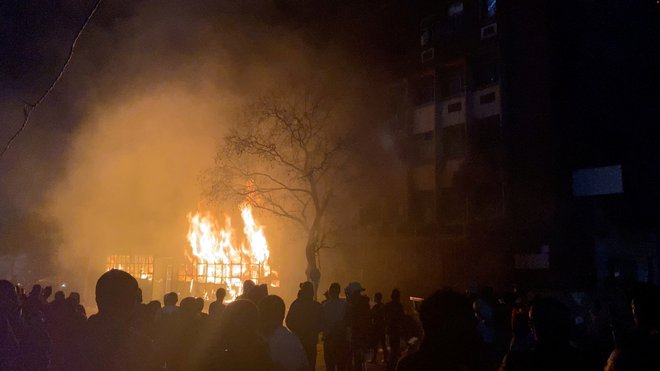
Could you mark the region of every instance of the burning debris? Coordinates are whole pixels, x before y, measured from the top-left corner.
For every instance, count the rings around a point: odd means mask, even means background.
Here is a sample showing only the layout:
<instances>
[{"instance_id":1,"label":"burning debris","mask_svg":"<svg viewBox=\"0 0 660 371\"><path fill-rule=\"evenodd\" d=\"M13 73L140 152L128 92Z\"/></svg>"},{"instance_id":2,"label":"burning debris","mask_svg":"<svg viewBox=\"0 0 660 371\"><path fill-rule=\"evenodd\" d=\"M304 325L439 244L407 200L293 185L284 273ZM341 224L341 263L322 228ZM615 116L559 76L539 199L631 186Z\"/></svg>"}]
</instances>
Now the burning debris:
<instances>
[{"instance_id":1,"label":"burning debris","mask_svg":"<svg viewBox=\"0 0 660 371\"><path fill-rule=\"evenodd\" d=\"M244 280L251 280L258 284L268 284L273 287L279 287L277 272L271 270L269 263L270 252L263 226L258 224L252 213L252 208L244 203L241 207L241 216L243 223L243 235L240 239L232 226L231 218L226 215L223 226L209 213L196 212L188 214L189 226L187 237L190 247L183 252L188 261L180 265L176 277L173 277L173 264L166 265L164 272L154 272L154 257L139 255L113 255L108 258L106 268L124 270L140 280L168 282L163 289L183 292L187 291L190 295L201 296L206 300L211 300L212 293L219 287L225 287L227 294L226 300L231 301L238 297ZM174 285L168 284L172 281L178 282Z\"/></svg>"},{"instance_id":2,"label":"burning debris","mask_svg":"<svg viewBox=\"0 0 660 371\"><path fill-rule=\"evenodd\" d=\"M216 220L208 213L204 214L198 213L187 215L190 223L188 234L188 238L192 251L191 263L195 267L196 275L191 281L191 292L195 282L199 283L220 285L227 288L227 300L232 300L237 297L243 281L250 279L259 284L267 283L277 287L276 272L271 271L269 264L270 253L267 240L261 225L257 224L252 214L252 208L245 203L241 208L241 215L244 225L243 229L244 239L237 245L230 217L225 217L224 227L220 227Z\"/></svg>"}]
</instances>

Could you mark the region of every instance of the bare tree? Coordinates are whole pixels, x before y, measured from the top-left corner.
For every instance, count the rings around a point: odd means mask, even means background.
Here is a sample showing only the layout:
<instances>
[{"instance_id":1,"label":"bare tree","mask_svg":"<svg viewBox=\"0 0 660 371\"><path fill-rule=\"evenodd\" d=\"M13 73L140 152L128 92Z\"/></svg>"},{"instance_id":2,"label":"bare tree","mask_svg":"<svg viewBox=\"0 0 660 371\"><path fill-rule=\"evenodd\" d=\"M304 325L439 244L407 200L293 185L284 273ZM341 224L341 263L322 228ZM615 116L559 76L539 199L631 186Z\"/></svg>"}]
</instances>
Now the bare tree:
<instances>
[{"instance_id":1,"label":"bare tree","mask_svg":"<svg viewBox=\"0 0 660 371\"><path fill-rule=\"evenodd\" d=\"M301 92L286 94L270 94L256 99L249 105L239 123L226 138L216 157L216 165L211 171L210 193L214 198L247 200L254 207L290 221L299 227L306 237L305 254L307 266L305 272L308 279L318 288L320 273L318 258L320 250L330 246L333 232L337 230L337 223L329 213L329 209L346 180L348 152L346 148L346 127L338 118L330 99L305 89Z\"/></svg>"}]
</instances>

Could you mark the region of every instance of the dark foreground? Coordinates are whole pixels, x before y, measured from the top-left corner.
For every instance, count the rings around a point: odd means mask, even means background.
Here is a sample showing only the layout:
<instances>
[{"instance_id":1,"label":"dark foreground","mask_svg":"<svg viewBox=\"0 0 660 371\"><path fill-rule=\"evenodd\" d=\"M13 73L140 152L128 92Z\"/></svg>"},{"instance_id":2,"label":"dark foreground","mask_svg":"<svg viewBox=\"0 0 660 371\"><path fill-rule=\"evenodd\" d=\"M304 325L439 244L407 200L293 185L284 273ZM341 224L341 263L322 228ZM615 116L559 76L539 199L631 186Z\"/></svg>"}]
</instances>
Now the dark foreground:
<instances>
[{"instance_id":1,"label":"dark foreground","mask_svg":"<svg viewBox=\"0 0 660 371\"><path fill-rule=\"evenodd\" d=\"M372 304L359 283L352 282L343 290L334 282L324 294L325 300L321 303L314 300L314 288L310 282L302 283L296 300L285 311L285 303L278 296L268 295L267 288L246 281L242 295L232 303L224 304L225 291L219 288L207 314L203 312L204 302L201 298L186 297L179 301L176 293L165 294L163 307L159 301L143 303L137 281L126 272L111 269L100 277L96 286L97 313L88 318L77 294L72 292L67 299L63 292L56 292L51 300L52 288L35 285L28 295L8 281L0 280L0 370L292 370L486 370L660 370L660 295L657 288L646 285L624 287L615 283L592 295L533 295L517 290L497 296L489 289L463 294L447 289L437 291L421 303L405 310L398 290L394 289L386 303L380 293L375 293Z\"/></svg>"}]
</instances>

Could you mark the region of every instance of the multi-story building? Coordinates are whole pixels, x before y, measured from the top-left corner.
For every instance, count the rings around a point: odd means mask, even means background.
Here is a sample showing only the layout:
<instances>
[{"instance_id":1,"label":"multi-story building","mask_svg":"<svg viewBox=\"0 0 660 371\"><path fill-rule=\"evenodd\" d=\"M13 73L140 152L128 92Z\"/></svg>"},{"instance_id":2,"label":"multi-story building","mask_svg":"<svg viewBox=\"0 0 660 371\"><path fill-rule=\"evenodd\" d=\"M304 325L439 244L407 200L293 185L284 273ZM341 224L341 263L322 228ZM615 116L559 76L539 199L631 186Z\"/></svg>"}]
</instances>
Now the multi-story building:
<instances>
[{"instance_id":1,"label":"multi-story building","mask_svg":"<svg viewBox=\"0 0 660 371\"><path fill-rule=\"evenodd\" d=\"M625 37L638 37L657 19L658 5L650 1L623 10L615 3L482 0L445 0L419 5L419 45L409 50L417 56L396 89L403 103L395 114L405 134L401 140L407 172L408 234L424 239L428 246L452 253L445 256L448 275L460 275L494 283L531 280L535 285L587 287L621 270L612 266L629 266L635 279L657 279L657 243L658 213L644 206L640 199L658 200L658 190L652 190L659 177L650 164L659 154L630 146L630 139L649 145L637 131L647 129L652 109L642 107L639 91L630 98L611 99L619 87L629 87L629 75L615 68L634 68L632 61L617 62L626 53L612 49L628 45ZM634 15L645 25L632 28L617 40L611 30L594 31L586 28L617 22ZM620 100L639 108L644 114L635 119L624 109L610 107ZM656 52L638 61L660 60ZM649 177L644 180L636 169L647 168ZM593 71L609 71L610 75L594 76ZM628 128L616 124L617 120L627 122ZM651 64L639 66L649 70Z\"/></svg>"}]
</instances>

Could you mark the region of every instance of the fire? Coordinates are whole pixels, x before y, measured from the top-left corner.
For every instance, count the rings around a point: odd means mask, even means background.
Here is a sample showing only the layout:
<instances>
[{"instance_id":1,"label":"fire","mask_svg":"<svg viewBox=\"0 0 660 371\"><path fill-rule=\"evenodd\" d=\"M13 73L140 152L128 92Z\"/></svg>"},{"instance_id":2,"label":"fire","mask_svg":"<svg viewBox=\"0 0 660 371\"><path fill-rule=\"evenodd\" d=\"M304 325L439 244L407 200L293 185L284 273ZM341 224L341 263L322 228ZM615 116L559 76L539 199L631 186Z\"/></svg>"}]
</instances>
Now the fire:
<instances>
[{"instance_id":1,"label":"fire","mask_svg":"<svg viewBox=\"0 0 660 371\"><path fill-rule=\"evenodd\" d=\"M257 223L252 214L252 208L245 203L241 208L241 215L244 227L243 229L244 239L238 246L235 241L234 231L229 217L225 217L224 227L220 227L216 220L208 213L204 214L198 213L188 215L189 222L188 239L192 252L197 282L225 286L228 300L233 300L238 296L244 280L251 279L257 284L264 283L272 274L269 264L270 251L263 227ZM191 280L190 291L192 292L194 284ZM275 279L270 283L278 283Z\"/></svg>"}]
</instances>

